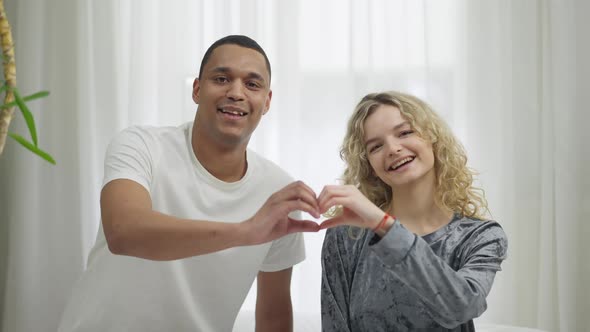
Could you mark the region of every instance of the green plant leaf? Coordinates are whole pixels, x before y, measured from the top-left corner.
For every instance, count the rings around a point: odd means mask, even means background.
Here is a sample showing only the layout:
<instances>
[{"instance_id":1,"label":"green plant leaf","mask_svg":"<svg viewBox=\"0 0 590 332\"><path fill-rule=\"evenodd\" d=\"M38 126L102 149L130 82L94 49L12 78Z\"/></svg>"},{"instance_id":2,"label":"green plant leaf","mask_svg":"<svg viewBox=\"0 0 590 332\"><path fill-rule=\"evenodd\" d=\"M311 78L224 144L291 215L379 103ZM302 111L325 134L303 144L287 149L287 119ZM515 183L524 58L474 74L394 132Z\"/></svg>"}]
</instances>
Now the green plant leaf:
<instances>
[{"instance_id":1,"label":"green plant leaf","mask_svg":"<svg viewBox=\"0 0 590 332\"><path fill-rule=\"evenodd\" d=\"M50 92L48 91L40 91L33 94L23 97L24 102L25 101L29 101L32 100L49 96Z\"/></svg>"},{"instance_id":2,"label":"green plant leaf","mask_svg":"<svg viewBox=\"0 0 590 332\"><path fill-rule=\"evenodd\" d=\"M13 90L15 97L15 101L21 112L25 120L31 136L33 142L36 147L38 145L36 129L34 120L33 115L30 111L21 97L17 89Z\"/></svg>"},{"instance_id":3,"label":"green plant leaf","mask_svg":"<svg viewBox=\"0 0 590 332\"><path fill-rule=\"evenodd\" d=\"M41 91L34 94L27 96L23 97L22 100L26 102L32 100L42 98L47 96L50 94L49 91ZM0 109L3 109L15 106L18 104L15 102L11 102L11 103L0 105ZM1 93L3 88L5 89L7 88L3 87L1 88L0 87L0 91Z\"/></svg>"},{"instance_id":4,"label":"green plant leaf","mask_svg":"<svg viewBox=\"0 0 590 332\"><path fill-rule=\"evenodd\" d=\"M56 163L52 156L46 152L40 149L36 146L31 143L21 136L17 134L11 133L9 131L8 135L26 148L39 156L48 162L54 165L56 164Z\"/></svg>"}]
</instances>

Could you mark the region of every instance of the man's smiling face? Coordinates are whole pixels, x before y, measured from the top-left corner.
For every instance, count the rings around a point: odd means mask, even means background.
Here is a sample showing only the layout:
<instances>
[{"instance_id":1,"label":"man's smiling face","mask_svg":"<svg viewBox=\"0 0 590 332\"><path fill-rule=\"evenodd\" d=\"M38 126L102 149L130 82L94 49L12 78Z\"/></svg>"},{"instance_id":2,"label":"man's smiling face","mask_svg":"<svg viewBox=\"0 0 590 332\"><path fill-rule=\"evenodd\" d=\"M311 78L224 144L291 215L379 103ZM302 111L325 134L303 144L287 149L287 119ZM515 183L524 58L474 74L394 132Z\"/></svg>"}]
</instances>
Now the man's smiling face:
<instances>
[{"instance_id":1,"label":"man's smiling face","mask_svg":"<svg viewBox=\"0 0 590 332\"><path fill-rule=\"evenodd\" d=\"M231 44L226 44L216 48L203 68L202 77L195 81L193 91L193 100L199 105L196 119L200 124L200 129L214 143L230 147L242 144L247 144L253 132L259 123L261 118L269 109L272 95L270 88L270 74L267 68L264 56L256 50Z\"/></svg>"}]
</instances>

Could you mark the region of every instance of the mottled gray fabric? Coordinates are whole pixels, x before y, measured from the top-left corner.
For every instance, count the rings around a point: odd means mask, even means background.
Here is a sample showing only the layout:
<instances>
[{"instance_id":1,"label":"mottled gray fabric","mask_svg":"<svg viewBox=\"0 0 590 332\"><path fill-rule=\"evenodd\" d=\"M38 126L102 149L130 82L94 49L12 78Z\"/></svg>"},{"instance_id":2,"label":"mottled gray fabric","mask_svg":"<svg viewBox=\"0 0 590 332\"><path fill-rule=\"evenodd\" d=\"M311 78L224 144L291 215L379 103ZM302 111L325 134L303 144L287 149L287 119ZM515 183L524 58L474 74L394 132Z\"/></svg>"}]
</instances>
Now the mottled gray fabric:
<instances>
[{"instance_id":1,"label":"mottled gray fabric","mask_svg":"<svg viewBox=\"0 0 590 332\"><path fill-rule=\"evenodd\" d=\"M358 240L350 239L347 225L327 230L322 251L322 326L324 332L435 331L475 331L472 319L482 314L487 308L486 297L490 290L496 273L507 254L507 237L498 222L475 220L455 214L448 224L435 232L421 237L410 232L397 221L383 239L368 229Z\"/></svg>"}]
</instances>

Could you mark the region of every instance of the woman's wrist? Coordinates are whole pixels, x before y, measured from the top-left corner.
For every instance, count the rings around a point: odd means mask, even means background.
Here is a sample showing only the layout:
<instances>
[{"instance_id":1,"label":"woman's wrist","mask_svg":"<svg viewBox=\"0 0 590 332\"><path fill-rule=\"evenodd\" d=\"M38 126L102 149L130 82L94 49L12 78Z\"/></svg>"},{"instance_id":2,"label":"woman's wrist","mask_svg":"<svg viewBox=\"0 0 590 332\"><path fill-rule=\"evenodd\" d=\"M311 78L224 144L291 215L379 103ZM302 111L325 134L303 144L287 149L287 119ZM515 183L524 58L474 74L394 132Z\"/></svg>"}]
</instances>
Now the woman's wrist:
<instances>
[{"instance_id":1,"label":"woman's wrist","mask_svg":"<svg viewBox=\"0 0 590 332\"><path fill-rule=\"evenodd\" d=\"M389 215L389 214L385 213L385 214L380 222L372 229L374 233L375 233L381 237L384 237L394 224L395 222L395 217Z\"/></svg>"}]
</instances>

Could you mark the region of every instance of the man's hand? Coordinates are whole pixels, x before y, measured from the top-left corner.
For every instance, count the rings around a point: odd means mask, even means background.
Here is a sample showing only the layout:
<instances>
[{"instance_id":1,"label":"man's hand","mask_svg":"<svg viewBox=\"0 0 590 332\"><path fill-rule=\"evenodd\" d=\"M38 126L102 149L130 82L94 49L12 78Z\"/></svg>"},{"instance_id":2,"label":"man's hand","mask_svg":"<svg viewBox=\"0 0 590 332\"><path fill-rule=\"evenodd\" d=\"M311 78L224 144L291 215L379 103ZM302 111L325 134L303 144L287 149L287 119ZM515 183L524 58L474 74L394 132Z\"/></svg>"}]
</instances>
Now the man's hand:
<instances>
[{"instance_id":1,"label":"man's hand","mask_svg":"<svg viewBox=\"0 0 590 332\"><path fill-rule=\"evenodd\" d=\"M257 212L254 216L244 222L243 225L247 228L246 232L251 240L253 245L268 242L291 233L300 232L316 232L320 230L319 226L316 222L308 220L298 220L288 217L290 213L297 210L306 212L316 218L320 218L319 208L315 194L311 188L306 185L301 181L297 181L288 185L279 191L270 196L264 204Z\"/></svg>"}]
</instances>

